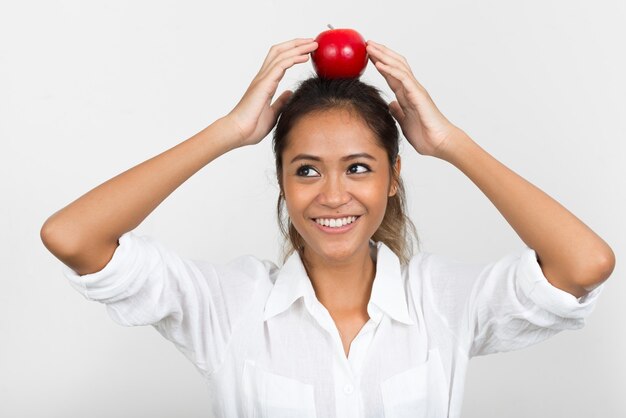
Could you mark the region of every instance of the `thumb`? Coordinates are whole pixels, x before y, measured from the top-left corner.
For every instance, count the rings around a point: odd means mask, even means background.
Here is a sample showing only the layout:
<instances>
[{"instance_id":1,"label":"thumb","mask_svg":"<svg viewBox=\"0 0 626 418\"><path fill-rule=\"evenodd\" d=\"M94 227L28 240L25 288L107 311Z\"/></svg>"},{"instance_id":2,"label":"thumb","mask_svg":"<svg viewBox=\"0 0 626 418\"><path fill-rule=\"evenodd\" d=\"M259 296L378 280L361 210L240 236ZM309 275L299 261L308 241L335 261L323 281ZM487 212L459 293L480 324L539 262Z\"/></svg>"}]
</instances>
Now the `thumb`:
<instances>
[{"instance_id":1,"label":"thumb","mask_svg":"<svg viewBox=\"0 0 626 418\"><path fill-rule=\"evenodd\" d=\"M289 99L293 93L291 90L285 90L274 102L270 107L273 113L277 116L279 115L282 110L282 109Z\"/></svg>"},{"instance_id":2,"label":"thumb","mask_svg":"<svg viewBox=\"0 0 626 418\"><path fill-rule=\"evenodd\" d=\"M389 104L389 110L393 117L401 123L405 116L403 111L402 111L401 107L398 102L394 100L390 103Z\"/></svg>"}]
</instances>

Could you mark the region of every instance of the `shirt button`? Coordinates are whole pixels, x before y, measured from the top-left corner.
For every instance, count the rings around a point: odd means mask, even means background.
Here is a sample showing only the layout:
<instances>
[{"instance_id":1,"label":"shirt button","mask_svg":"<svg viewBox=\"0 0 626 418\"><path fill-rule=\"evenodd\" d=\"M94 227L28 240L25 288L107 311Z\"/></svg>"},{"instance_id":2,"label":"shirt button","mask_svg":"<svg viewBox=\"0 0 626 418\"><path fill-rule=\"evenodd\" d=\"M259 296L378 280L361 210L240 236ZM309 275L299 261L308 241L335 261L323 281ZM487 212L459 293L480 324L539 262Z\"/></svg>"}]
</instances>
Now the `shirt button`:
<instances>
[{"instance_id":1,"label":"shirt button","mask_svg":"<svg viewBox=\"0 0 626 418\"><path fill-rule=\"evenodd\" d=\"M344 388L344 393L348 395L352 394L354 390L354 389L353 385L349 384L347 384Z\"/></svg>"}]
</instances>

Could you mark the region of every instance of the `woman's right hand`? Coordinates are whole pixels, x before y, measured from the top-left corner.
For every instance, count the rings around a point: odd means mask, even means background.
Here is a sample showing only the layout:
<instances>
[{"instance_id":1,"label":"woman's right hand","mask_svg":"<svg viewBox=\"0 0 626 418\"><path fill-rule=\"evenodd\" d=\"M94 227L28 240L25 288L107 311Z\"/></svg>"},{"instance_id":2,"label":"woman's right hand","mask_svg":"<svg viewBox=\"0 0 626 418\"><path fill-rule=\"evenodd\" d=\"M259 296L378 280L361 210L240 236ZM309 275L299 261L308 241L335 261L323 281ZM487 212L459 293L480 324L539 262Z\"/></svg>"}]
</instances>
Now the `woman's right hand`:
<instances>
[{"instance_id":1,"label":"woman's right hand","mask_svg":"<svg viewBox=\"0 0 626 418\"><path fill-rule=\"evenodd\" d=\"M258 144L272 129L275 125L282 108L292 94L290 90L285 91L270 105L271 101L286 70L297 63L307 62L310 53L316 49L318 45L312 38L299 38L272 46L259 72L253 80L239 102L225 118L233 124L240 135L239 140L239 146Z\"/></svg>"}]
</instances>

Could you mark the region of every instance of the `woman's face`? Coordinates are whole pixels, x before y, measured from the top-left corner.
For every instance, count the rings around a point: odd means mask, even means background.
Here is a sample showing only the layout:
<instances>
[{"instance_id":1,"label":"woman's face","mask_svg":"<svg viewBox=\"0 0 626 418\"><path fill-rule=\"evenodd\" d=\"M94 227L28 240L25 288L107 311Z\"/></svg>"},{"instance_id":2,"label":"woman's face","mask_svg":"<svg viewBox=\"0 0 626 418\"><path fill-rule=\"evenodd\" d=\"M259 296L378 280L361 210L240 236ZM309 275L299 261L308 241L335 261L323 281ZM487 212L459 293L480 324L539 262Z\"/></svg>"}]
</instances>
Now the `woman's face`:
<instances>
[{"instance_id":1,"label":"woman's face","mask_svg":"<svg viewBox=\"0 0 626 418\"><path fill-rule=\"evenodd\" d=\"M327 263L348 263L363 251L369 252L369 241L382 222L386 209L388 197L395 194L396 188L389 174L389 164L386 151L377 144L375 135L365 123L344 109L332 109L307 115L296 122L288 135L288 146L283 152L283 167L282 178L285 201L291 221L304 240L308 260L311 250L316 258L320 257ZM316 223L316 219L342 218L356 216L357 220L344 231L321 227ZM400 162L399 156L395 167L399 174Z\"/></svg>"}]
</instances>

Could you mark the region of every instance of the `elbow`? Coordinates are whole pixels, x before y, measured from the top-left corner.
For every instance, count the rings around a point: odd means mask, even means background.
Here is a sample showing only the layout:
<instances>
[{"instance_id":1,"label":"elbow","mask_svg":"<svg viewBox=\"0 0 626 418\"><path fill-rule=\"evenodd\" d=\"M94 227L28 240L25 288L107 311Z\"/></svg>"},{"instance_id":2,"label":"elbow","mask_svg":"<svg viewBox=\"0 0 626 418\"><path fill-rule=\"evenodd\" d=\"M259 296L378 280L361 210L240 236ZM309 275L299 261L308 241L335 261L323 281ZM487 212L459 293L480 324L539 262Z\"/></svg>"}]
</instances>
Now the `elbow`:
<instances>
[{"instance_id":1,"label":"elbow","mask_svg":"<svg viewBox=\"0 0 626 418\"><path fill-rule=\"evenodd\" d=\"M69 235L65 227L47 223L42 226L40 233L41 240L46 248L58 259L81 276L94 273L102 270L110 261L118 243L107 245L104 247L95 247L92 245L86 245L78 246L75 241L66 239Z\"/></svg>"},{"instance_id":2,"label":"elbow","mask_svg":"<svg viewBox=\"0 0 626 418\"><path fill-rule=\"evenodd\" d=\"M59 245L59 241L58 236L55 231L55 228L50 222L46 221L43 225L40 230L40 238L44 246L53 254L58 257L58 255L62 252Z\"/></svg>"},{"instance_id":3,"label":"elbow","mask_svg":"<svg viewBox=\"0 0 626 418\"><path fill-rule=\"evenodd\" d=\"M584 257L579 257L572 263L570 263L567 267L549 264L543 261L538 257L539 264L545 276L552 285L573 295L578 298L586 295L599 286L609 278L613 271L615 266L615 255L610 247L606 244L599 250L587 251Z\"/></svg>"},{"instance_id":4,"label":"elbow","mask_svg":"<svg viewBox=\"0 0 626 418\"><path fill-rule=\"evenodd\" d=\"M45 247L50 251L54 253L57 248L55 237L54 228L52 224L47 220L43 225L40 230L40 238Z\"/></svg>"},{"instance_id":5,"label":"elbow","mask_svg":"<svg viewBox=\"0 0 626 418\"><path fill-rule=\"evenodd\" d=\"M580 270L579 280L576 281L578 285L585 289L588 293L607 280L611 275L614 270L616 261L615 254L609 246L606 246L606 249L597 256L596 256L595 261L585 268Z\"/></svg>"},{"instance_id":6,"label":"elbow","mask_svg":"<svg viewBox=\"0 0 626 418\"><path fill-rule=\"evenodd\" d=\"M57 223L51 222L49 218L42 226L40 232L40 238L45 247L54 255L59 259L63 259L73 252L73 247L69 241L68 238L67 228L60 226Z\"/></svg>"}]
</instances>

